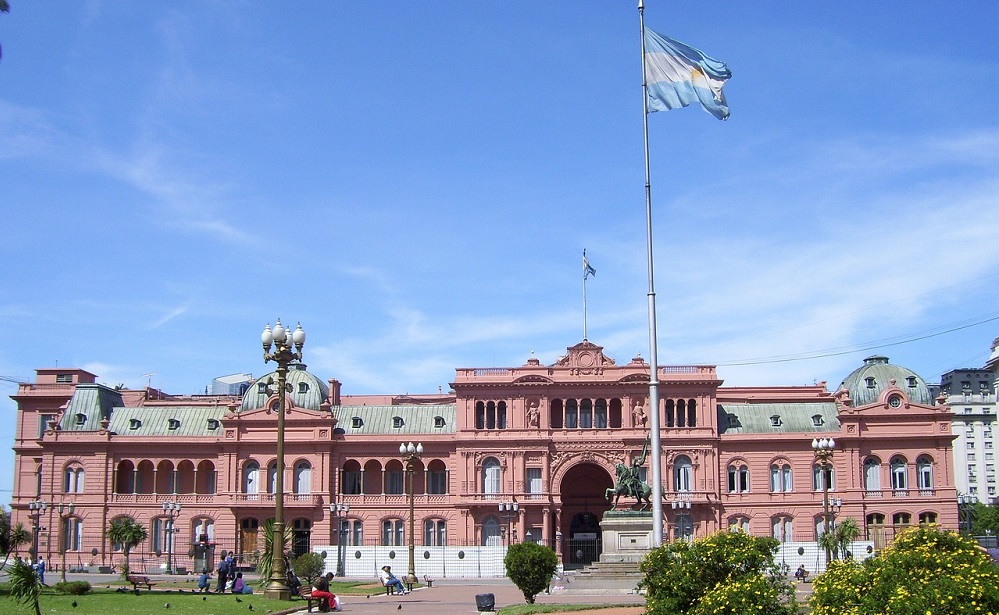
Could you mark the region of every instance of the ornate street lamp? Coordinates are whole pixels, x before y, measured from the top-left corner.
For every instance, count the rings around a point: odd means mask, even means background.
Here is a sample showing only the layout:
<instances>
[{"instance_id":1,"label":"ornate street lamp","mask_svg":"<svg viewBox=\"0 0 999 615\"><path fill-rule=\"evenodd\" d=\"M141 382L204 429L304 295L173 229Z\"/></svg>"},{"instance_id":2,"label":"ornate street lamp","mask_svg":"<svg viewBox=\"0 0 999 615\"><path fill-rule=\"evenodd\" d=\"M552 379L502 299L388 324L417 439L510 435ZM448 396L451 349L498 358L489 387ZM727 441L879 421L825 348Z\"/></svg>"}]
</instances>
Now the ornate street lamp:
<instances>
[{"instance_id":1,"label":"ornate street lamp","mask_svg":"<svg viewBox=\"0 0 999 615\"><path fill-rule=\"evenodd\" d=\"M977 496L973 495L958 495L959 515L959 530L962 526L968 535L972 535L973 519L973 515L975 507L979 501Z\"/></svg>"},{"instance_id":2,"label":"ornate street lamp","mask_svg":"<svg viewBox=\"0 0 999 615\"><path fill-rule=\"evenodd\" d=\"M278 319L273 330L267 325L261 335L265 363L272 361L276 363L278 405L275 496L275 510L271 554L272 567L270 577L263 591L265 597L269 599L291 600L291 592L287 584L287 575L285 563L285 527L283 511L284 491L284 476L285 398L289 363L301 360L306 335L299 322L294 332L290 333Z\"/></svg>"},{"instance_id":3,"label":"ornate street lamp","mask_svg":"<svg viewBox=\"0 0 999 615\"><path fill-rule=\"evenodd\" d=\"M162 502L162 510L167 516L166 528L164 533L167 544L167 553L168 557L166 574L171 575L173 574L172 556L174 544L174 536L176 531L174 525L174 518L179 515L182 507L181 503L174 501Z\"/></svg>"},{"instance_id":4,"label":"ornate street lamp","mask_svg":"<svg viewBox=\"0 0 999 615\"><path fill-rule=\"evenodd\" d=\"M40 522L41 518L45 511L49 506L48 502L41 500L29 501L29 515L33 521L33 533L31 554L35 563L38 559L38 548L40 529L41 531Z\"/></svg>"},{"instance_id":5,"label":"ornate street lamp","mask_svg":"<svg viewBox=\"0 0 999 615\"><path fill-rule=\"evenodd\" d=\"M515 499L510 502L500 502L498 505L499 514L505 525L507 541L508 546L515 543L515 536L511 531L511 525L513 520L518 518L520 511L519 504Z\"/></svg>"},{"instance_id":6,"label":"ornate street lamp","mask_svg":"<svg viewBox=\"0 0 999 615\"><path fill-rule=\"evenodd\" d=\"M345 577L345 551L344 538L348 531L343 526L343 520L349 511L350 507L348 503L330 503L329 510L336 520L337 536L337 557L336 576Z\"/></svg>"},{"instance_id":7,"label":"ornate street lamp","mask_svg":"<svg viewBox=\"0 0 999 615\"><path fill-rule=\"evenodd\" d=\"M824 534L829 534L831 530L831 518L829 492L831 480L832 459L835 449L835 441L831 438L812 439L812 446L815 458L821 469L821 474L823 490L823 516ZM827 543L825 548L826 566L831 558L831 552Z\"/></svg>"},{"instance_id":8,"label":"ornate street lamp","mask_svg":"<svg viewBox=\"0 0 999 615\"><path fill-rule=\"evenodd\" d=\"M415 553L414 530L415 521L414 498L414 475L416 462L422 457L423 451L422 442L415 445L411 442L399 445L399 452L406 464L407 484L407 489L409 501L408 565L407 582L411 584L418 582L415 572Z\"/></svg>"},{"instance_id":9,"label":"ornate street lamp","mask_svg":"<svg viewBox=\"0 0 999 615\"><path fill-rule=\"evenodd\" d=\"M67 505L63 503L58 504L57 509L60 517L61 525L61 542L60 546L61 564L60 563L61 582L66 583L66 552L68 547L67 543L69 539L70 535L68 524L74 513L75 504L71 502Z\"/></svg>"}]
</instances>

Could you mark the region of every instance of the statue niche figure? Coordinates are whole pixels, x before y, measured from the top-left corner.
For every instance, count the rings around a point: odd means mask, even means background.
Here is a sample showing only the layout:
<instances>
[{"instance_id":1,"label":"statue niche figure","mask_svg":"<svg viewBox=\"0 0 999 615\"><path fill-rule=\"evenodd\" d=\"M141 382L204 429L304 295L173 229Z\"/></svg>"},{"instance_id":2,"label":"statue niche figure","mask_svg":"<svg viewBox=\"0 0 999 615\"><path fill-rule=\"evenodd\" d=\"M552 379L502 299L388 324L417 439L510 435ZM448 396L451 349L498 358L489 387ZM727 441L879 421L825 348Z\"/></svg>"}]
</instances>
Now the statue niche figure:
<instances>
[{"instance_id":1,"label":"statue niche figure","mask_svg":"<svg viewBox=\"0 0 999 615\"><path fill-rule=\"evenodd\" d=\"M640 469L646 461L649 443L649 439L647 438L640 456L633 459L630 467L624 463L619 463L615 466L617 481L614 487L605 490L605 497L609 502L613 494L613 506L616 507L621 496L632 497L636 499L635 506L639 506L638 510L646 510L651 504L651 487L640 479Z\"/></svg>"}]
</instances>

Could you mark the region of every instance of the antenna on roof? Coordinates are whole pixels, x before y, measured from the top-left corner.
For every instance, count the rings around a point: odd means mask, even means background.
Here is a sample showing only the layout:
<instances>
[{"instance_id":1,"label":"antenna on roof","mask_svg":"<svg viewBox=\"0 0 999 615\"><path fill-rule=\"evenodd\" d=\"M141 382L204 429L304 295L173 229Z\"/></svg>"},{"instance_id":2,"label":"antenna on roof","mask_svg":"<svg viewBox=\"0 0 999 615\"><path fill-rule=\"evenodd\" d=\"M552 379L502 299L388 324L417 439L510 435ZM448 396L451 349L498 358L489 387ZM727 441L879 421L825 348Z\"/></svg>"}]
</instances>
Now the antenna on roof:
<instances>
[{"instance_id":1,"label":"antenna on roof","mask_svg":"<svg viewBox=\"0 0 999 615\"><path fill-rule=\"evenodd\" d=\"M147 373L142 375L141 377L146 377L147 379L147 388L151 388L151 376L156 375L158 374L155 372L150 372L152 373Z\"/></svg>"}]
</instances>

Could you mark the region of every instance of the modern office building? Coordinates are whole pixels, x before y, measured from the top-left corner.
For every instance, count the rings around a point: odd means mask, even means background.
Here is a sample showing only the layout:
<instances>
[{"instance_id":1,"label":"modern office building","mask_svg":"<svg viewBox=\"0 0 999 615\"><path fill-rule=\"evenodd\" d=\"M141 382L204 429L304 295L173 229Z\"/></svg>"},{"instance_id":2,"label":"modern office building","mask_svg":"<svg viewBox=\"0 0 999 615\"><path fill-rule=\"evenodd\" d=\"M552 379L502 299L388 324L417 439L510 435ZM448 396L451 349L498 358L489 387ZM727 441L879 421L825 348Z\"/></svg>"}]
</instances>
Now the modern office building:
<instances>
[{"instance_id":1,"label":"modern office building","mask_svg":"<svg viewBox=\"0 0 999 615\"><path fill-rule=\"evenodd\" d=\"M96 375L74 368L38 368L35 382L21 384L13 399L18 403L13 519L34 530L39 552L57 563L64 546L69 566L109 566L121 557L102 531L116 516L131 515L149 528L150 538L135 551L147 567L201 568L221 549L233 551L250 565L263 546L261 527L275 512L277 412L284 412L285 435L284 516L296 553L328 545L398 547L408 544L409 496L401 444L423 444L412 479L416 543L428 559L433 549L533 540L554 546L567 566L582 565L599 556L599 519L612 506L604 495L615 483L615 466L640 456L655 411L661 428L664 528L668 540L685 539L719 530L740 530L797 542L815 541L827 518L852 517L876 546L886 543L900 527L927 521L958 527L951 407L936 403L922 377L879 356L870 357L831 392L824 383L806 386L725 387L714 365L659 366L660 407L648 407L650 367L642 358L616 361L586 339L549 366L532 357L518 367L457 368L450 392L425 395L344 395L340 381L322 378L293 363L282 410L265 373L240 395L171 395L155 389L117 390L96 383ZM813 439L834 439L829 467L813 451Z\"/></svg>"}]
</instances>

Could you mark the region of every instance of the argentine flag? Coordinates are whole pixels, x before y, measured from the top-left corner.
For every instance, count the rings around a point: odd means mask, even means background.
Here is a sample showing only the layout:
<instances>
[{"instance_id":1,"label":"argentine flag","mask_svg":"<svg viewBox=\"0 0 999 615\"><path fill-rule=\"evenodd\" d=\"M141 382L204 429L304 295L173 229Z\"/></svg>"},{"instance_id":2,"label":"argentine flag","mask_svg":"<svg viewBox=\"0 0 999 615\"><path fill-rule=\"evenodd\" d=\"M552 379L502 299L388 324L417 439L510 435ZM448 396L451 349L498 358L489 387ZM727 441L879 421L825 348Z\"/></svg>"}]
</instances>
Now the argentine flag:
<instances>
[{"instance_id":1,"label":"argentine flag","mask_svg":"<svg viewBox=\"0 0 999 615\"><path fill-rule=\"evenodd\" d=\"M725 81L731 77L731 73L725 63L711 58L699 50L678 41L660 35L647 28L644 32L645 42L644 66L647 91L649 112L669 110L699 102L702 107L718 119L725 120L730 114L722 89Z\"/></svg>"}]
</instances>

